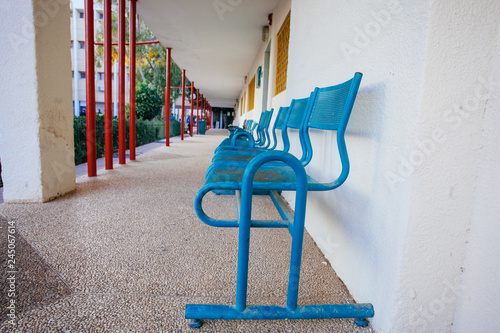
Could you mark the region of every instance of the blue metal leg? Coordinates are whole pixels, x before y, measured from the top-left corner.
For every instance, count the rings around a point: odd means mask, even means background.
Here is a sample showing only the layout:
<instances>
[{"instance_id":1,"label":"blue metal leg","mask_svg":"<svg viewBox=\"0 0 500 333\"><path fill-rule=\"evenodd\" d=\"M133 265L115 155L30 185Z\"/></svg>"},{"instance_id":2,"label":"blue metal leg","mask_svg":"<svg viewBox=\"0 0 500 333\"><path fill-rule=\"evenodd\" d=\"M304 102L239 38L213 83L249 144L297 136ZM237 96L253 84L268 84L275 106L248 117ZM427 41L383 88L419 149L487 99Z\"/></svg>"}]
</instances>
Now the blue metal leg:
<instances>
[{"instance_id":1,"label":"blue metal leg","mask_svg":"<svg viewBox=\"0 0 500 333\"><path fill-rule=\"evenodd\" d=\"M194 304L189 304L186 306L185 317L188 319L192 318L203 319L247 320L271 320L294 319L320 319L343 318L358 318L373 317L374 311L372 304L333 304L309 305L299 306L294 311L285 306L267 305L261 305L249 306L243 311L238 311L234 306L226 305Z\"/></svg>"},{"instance_id":2,"label":"blue metal leg","mask_svg":"<svg viewBox=\"0 0 500 333\"><path fill-rule=\"evenodd\" d=\"M294 214L292 233L292 242L289 275L287 298L287 308L294 311L297 307L299 286L301 263L303 242L305 218L305 211L307 191L304 189L301 191L297 190L296 195L295 216Z\"/></svg>"},{"instance_id":3,"label":"blue metal leg","mask_svg":"<svg viewBox=\"0 0 500 333\"><path fill-rule=\"evenodd\" d=\"M366 318L356 318L354 321L354 322L357 326L361 326L363 327L368 326L368 320L367 322Z\"/></svg>"},{"instance_id":4,"label":"blue metal leg","mask_svg":"<svg viewBox=\"0 0 500 333\"><path fill-rule=\"evenodd\" d=\"M201 320L197 319L191 319L189 322L189 326L192 328L200 328L203 324L203 322Z\"/></svg>"},{"instance_id":5,"label":"blue metal leg","mask_svg":"<svg viewBox=\"0 0 500 333\"><path fill-rule=\"evenodd\" d=\"M244 311L246 307L247 295L248 272L249 258L249 254L251 219L252 191L250 188L250 191L242 191L239 221L239 239L238 256L237 279L236 304L235 308L239 311Z\"/></svg>"}]
</instances>

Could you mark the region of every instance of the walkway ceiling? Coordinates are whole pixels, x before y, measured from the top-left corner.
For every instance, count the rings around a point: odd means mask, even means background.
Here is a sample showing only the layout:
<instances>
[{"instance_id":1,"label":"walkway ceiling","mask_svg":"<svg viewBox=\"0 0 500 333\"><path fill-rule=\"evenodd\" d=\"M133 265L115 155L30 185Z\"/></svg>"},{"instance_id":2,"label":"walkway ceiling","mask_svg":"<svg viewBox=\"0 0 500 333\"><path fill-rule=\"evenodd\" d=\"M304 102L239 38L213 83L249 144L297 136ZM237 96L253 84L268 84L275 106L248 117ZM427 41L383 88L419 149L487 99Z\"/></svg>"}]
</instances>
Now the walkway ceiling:
<instances>
[{"instance_id":1,"label":"walkway ceiling","mask_svg":"<svg viewBox=\"0 0 500 333\"><path fill-rule=\"evenodd\" d=\"M272 13L277 4L278 0L169 0L138 0L137 5L138 14L156 36L163 46L172 48L172 58L182 69L186 69L188 79L195 82L195 86L208 99L212 106L229 107L234 107L244 84L244 79L253 64L258 51L262 45L262 28L267 25L268 14Z\"/></svg>"}]
</instances>

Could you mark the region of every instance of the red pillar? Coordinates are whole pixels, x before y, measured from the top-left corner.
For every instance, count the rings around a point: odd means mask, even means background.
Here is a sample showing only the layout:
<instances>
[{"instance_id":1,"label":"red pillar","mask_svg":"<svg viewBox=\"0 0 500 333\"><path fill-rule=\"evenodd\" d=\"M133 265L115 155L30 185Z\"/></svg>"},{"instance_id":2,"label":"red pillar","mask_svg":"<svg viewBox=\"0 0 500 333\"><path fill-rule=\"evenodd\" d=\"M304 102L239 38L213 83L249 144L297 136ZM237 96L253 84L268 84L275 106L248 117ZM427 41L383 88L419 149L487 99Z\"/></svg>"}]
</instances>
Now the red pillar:
<instances>
[{"instance_id":1,"label":"red pillar","mask_svg":"<svg viewBox=\"0 0 500 333\"><path fill-rule=\"evenodd\" d=\"M125 0L119 0L119 33L118 49L119 71L118 93L119 105L119 112L118 116L119 120L119 164L125 164L126 137L125 106L125 34Z\"/></svg>"},{"instance_id":2,"label":"red pillar","mask_svg":"<svg viewBox=\"0 0 500 333\"><path fill-rule=\"evenodd\" d=\"M167 48L166 51L167 55L166 64L166 77L165 100L165 116L166 136L166 146L170 146L170 105L171 83L171 48Z\"/></svg>"},{"instance_id":3,"label":"red pillar","mask_svg":"<svg viewBox=\"0 0 500 333\"><path fill-rule=\"evenodd\" d=\"M197 89L197 100L196 98L197 102L197 136L199 133L199 123L200 119L199 112L199 104L200 96L199 89Z\"/></svg>"},{"instance_id":4,"label":"red pillar","mask_svg":"<svg viewBox=\"0 0 500 333\"><path fill-rule=\"evenodd\" d=\"M104 77L105 105L105 126L104 130L105 140L105 170L113 169L113 127L112 123L113 121L112 88L112 16L112 0L105 0L104 3Z\"/></svg>"},{"instance_id":5,"label":"red pillar","mask_svg":"<svg viewBox=\"0 0 500 333\"><path fill-rule=\"evenodd\" d=\"M186 75L186 70L183 69L182 72L182 103L181 101L182 109L181 128L181 140L184 140L184 136L185 120L185 97L186 89L185 85Z\"/></svg>"},{"instance_id":6,"label":"red pillar","mask_svg":"<svg viewBox=\"0 0 500 333\"><path fill-rule=\"evenodd\" d=\"M192 138L193 134L193 125L194 121L193 116L194 95L194 81L192 81L191 84L191 107L190 122L189 127L190 125L190 135Z\"/></svg>"},{"instance_id":7,"label":"red pillar","mask_svg":"<svg viewBox=\"0 0 500 333\"><path fill-rule=\"evenodd\" d=\"M130 86L129 92L130 90L129 113L129 140L130 160L136 160L136 93L136 26L136 0L130 0L130 18L129 23L130 27L129 36L129 43L130 61L129 72L130 78L129 82Z\"/></svg>"},{"instance_id":8,"label":"red pillar","mask_svg":"<svg viewBox=\"0 0 500 333\"><path fill-rule=\"evenodd\" d=\"M92 177L96 176L96 135L95 130L96 126L95 103L95 78L94 63L95 59L94 44L94 9L93 0L85 0L85 25L86 41L85 45L86 87L86 130L87 156L88 176Z\"/></svg>"}]
</instances>

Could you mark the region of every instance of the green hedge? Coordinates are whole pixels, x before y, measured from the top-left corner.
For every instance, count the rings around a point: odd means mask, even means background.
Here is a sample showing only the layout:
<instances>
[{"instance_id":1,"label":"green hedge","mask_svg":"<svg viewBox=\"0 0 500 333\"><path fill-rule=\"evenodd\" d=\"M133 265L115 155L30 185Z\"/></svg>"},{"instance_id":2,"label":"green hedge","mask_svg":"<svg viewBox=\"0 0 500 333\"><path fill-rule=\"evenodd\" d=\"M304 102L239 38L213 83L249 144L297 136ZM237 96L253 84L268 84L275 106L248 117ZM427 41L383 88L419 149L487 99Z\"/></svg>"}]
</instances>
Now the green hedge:
<instances>
[{"instance_id":1,"label":"green hedge","mask_svg":"<svg viewBox=\"0 0 500 333\"><path fill-rule=\"evenodd\" d=\"M149 121L138 119L136 121L136 147L159 140L165 139L165 124L164 120L153 120ZM75 157L75 165L87 162L86 139L86 117L83 116L74 118L74 135ZM96 144L97 158L104 157L104 116L97 115L96 120ZM118 152L118 119L113 119L113 151ZM180 135L180 123L174 120L170 122L170 137L176 136ZM129 148L129 123L126 119L126 147Z\"/></svg>"}]
</instances>

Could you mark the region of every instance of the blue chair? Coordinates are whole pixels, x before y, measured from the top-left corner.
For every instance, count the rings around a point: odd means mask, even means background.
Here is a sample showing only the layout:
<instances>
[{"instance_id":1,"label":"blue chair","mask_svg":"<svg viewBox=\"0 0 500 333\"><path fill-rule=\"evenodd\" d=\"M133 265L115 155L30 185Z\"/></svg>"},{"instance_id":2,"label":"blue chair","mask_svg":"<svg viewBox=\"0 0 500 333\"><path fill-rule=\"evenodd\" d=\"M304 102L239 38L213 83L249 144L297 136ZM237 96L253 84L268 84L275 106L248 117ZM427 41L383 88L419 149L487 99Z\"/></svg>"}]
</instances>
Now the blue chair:
<instances>
[{"instance_id":1,"label":"blue chair","mask_svg":"<svg viewBox=\"0 0 500 333\"><path fill-rule=\"evenodd\" d=\"M306 122L306 108L309 98L304 98L302 99L296 99L292 100L290 107L280 108L280 112L275 123L276 126L281 130L283 146L283 151L288 152L290 145L288 134L288 128L300 129ZM220 166L220 173L239 166L244 168L249 161L255 156L269 150L267 149L257 149L250 147L241 147L241 149L234 147L224 148L226 149L217 151L212 160L212 164L207 171L207 175L209 175L211 171ZM277 145L277 140L275 131L273 131L274 145L272 151ZM236 164L232 162L240 162Z\"/></svg>"},{"instance_id":2,"label":"blue chair","mask_svg":"<svg viewBox=\"0 0 500 333\"><path fill-rule=\"evenodd\" d=\"M246 164L244 168L238 167L224 177L209 176L195 198L195 210L199 218L206 224L216 227L234 227L239 229L236 305L187 304L185 317L190 320L190 327L200 327L203 319L305 319L354 318L357 325L367 325L366 318L375 316L372 304L326 304L297 306L307 195L308 191L325 191L335 189L346 181L349 170L349 162L344 137L345 131L361 80L363 74L357 73L352 79L339 85L314 90L307 102L306 112L307 126L299 126L301 144L306 148L301 159L283 151L269 151L259 154ZM247 291L250 233L251 227L258 228L287 228L292 238L292 243L287 300L286 306L272 305L259 305L247 306ZM342 165L342 172L333 182L321 183L306 174L304 167L312 158L313 154L308 132L309 128L336 131L338 149ZM238 210L238 220L223 220L211 218L204 213L202 206L202 199L209 191L233 191L236 195ZM255 220L251 219L252 198L256 190L269 195L273 201L281 217L281 220ZM283 190L297 192L294 212L290 211L279 194Z\"/></svg>"}]
</instances>

